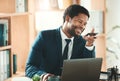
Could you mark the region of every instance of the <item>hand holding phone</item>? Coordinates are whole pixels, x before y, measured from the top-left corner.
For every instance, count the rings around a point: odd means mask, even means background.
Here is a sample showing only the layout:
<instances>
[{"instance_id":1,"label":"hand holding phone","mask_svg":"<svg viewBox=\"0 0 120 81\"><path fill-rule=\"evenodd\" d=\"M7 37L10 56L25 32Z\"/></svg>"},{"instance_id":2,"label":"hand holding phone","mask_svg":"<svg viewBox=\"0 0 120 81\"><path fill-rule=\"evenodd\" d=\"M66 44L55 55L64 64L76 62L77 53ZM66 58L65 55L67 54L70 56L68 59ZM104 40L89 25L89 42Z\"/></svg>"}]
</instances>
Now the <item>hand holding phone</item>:
<instances>
[{"instance_id":1,"label":"hand holding phone","mask_svg":"<svg viewBox=\"0 0 120 81\"><path fill-rule=\"evenodd\" d=\"M88 33L84 36L95 36L99 33Z\"/></svg>"},{"instance_id":2,"label":"hand holding phone","mask_svg":"<svg viewBox=\"0 0 120 81\"><path fill-rule=\"evenodd\" d=\"M93 44L95 40L97 37L95 36L99 33L94 33L94 27L89 34L88 32L84 37L84 38L86 41L86 46L93 46Z\"/></svg>"}]
</instances>

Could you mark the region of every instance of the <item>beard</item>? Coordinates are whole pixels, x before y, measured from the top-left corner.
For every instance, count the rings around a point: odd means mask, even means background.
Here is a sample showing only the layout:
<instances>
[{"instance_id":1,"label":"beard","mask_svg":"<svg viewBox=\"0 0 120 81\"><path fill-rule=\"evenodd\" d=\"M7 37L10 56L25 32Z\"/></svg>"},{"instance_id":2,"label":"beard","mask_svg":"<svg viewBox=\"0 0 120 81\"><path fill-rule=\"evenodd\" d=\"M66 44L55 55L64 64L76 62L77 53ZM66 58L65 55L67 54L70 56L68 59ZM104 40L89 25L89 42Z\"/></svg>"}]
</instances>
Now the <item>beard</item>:
<instances>
[{"instance_id":1,"label":"beard","mask_svg":"<svg viewBox=\"0 0 120 81\"><path fill-rule=\"evenodd\" d=\"M72 25L71 28L68 29L68 33L72 36L75 37L79 37L84 30L85 29L81 30L78 31L77 29L80 28L75 25Z\"/></svg>"},{"instance_id":2,"label":"beard","mask_svg":"<svg viewBox=\"0 0 120 81\"><path fill-rule=\"evenodd\" d=\"M76 34L76 31L75 31L77 27L78 26L73 25L72 26L68 31L69 34L74 37L79 37L81 35Z\"/></svg>"}]
</instances>

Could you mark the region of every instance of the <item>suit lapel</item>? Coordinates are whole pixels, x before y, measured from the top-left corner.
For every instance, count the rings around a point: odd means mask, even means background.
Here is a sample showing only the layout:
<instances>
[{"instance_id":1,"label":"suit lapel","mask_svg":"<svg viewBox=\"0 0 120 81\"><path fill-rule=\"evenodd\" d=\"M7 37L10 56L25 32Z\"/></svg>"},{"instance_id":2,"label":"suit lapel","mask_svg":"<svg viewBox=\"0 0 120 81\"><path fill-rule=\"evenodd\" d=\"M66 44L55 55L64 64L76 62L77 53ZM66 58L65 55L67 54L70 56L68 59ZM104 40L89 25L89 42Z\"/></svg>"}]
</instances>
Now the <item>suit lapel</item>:
<instances>
[{"instance_id":1,"label":"suit lapel","mask_svg":"<svg viewBox=\"0 0 120 81\"><path fill-rule=\"evenodd\" d=\"M80 37L75 37L74 40L73 44L73 48L72 52L71 59L77 57L78 57L79 51L78 51L80 47L81 43L80 40L81 42Z\"/></svg>"},{"instance_id":2,"label":"suit lapel","mask_svg":"<svg viewBox=\"0 0 120 81\"><path fill-rule=\"evenodd\" d=\"M56 34L57 46L57 48L58 54L62 54L62 41L60 33L60 29L57 29Z\"/></svg>"},{"instance_id":3,"label":"suit lapel","mask_svg":"<svg viewBox=\"0 0 120 81\"><path fill-rule=\"evenodd\" d=\"M62 60L63 62L62 55L62 41L60 32L60 28L56 30L56 35L57 45L57 49L58 59L60 64L58 65L62 66Z\"/></svg>"},{"instance_id":4,"label":"suit lapel","mask_svg":"<svg viewBox=\"0 0 120 81\"><path fill-rule=\"evenodd\" d=\"M77 53L76 52L75 50L77 50L77 46L75 45L77 45L77 41L76 38L74 38L73 43L73 47L72 52L71 59L76 55L73 55Z\"/></svg>"}]
</instances>

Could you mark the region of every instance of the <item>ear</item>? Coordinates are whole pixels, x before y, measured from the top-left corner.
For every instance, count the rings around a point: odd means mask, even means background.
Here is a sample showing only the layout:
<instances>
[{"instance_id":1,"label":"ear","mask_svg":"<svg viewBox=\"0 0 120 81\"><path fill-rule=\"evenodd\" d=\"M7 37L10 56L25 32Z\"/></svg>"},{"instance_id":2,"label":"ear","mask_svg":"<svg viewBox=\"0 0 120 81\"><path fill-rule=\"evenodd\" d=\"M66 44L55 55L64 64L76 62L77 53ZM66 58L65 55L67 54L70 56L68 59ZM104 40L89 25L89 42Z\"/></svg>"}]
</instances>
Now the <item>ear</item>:
<instances>
[{"instance_id":1,"label":"ear","mask_svg":"<svg viewBox=\"0 0 120 81\"><path fill-rule=\"evenodd\" d=\"M69 22L70 17L68 15L65 17L65 21L68 21Z\"/></svg>"}]
</instances>

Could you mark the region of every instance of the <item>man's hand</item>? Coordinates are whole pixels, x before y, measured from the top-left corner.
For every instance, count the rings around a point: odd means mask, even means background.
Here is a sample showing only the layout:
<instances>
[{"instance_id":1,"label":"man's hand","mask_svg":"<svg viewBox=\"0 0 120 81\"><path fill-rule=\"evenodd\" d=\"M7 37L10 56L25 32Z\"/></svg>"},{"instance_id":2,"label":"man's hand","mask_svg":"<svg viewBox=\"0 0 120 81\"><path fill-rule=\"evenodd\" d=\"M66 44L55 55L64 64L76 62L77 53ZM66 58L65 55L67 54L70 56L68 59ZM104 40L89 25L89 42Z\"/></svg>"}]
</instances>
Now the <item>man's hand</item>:
<instances>
[{"instance_id":1,"label":"man's hand","mask_svg":"<svg viewBox=\"0 0 120 81\"><path fill-rule=\"evenodd\" d=\"M96 38L97 33L94 33L94 27L91 32L85 35L84 38L86 41L86 46L93 46L93 44Z\"/></svg>"},{"instance_id":2,"label":"man's hand","mask_svg":"<svg viewBox=\"0 0 120 81\"><path fill-rule=\"evenodd\" d=\"M41 76L41 81L47 81L49 79L47 78L55 75L48 73L47 73L42 75Z\"/></svg>"}]
</instances>

